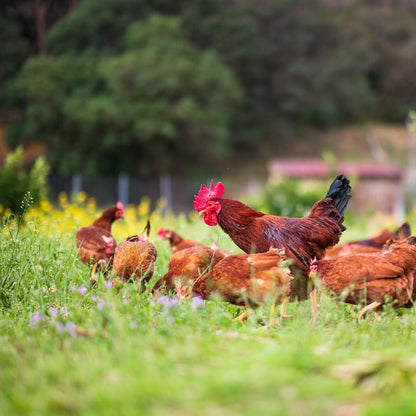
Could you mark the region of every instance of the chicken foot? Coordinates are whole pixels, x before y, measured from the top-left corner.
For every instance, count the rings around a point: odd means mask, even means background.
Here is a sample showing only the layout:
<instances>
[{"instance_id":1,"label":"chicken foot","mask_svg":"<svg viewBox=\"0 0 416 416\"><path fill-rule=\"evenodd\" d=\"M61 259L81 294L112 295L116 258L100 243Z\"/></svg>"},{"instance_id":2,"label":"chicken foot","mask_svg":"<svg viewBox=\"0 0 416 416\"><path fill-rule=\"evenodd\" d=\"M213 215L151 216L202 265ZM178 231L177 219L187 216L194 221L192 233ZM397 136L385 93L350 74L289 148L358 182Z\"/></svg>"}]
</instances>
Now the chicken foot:
<instances>
[{"instance_id":1,"label":"chicken foot","mask_svg":"<svg viewBox=\"0 0 416 416\"><path fill-rule=\"evenodd\" d=\"M250 309L248 309L245 311L237 317L233 319L233 322L237 321L243 324L243 321L248 317L250 313Z\"/></svg>"},{"instance_id":2,"label":"chicken foot","mask_svg":"<svg viewBox=\"0 0 416 416\"><path fill-rule=\"evenodd\" d=\"M380 302L375 301L366 306L362 309L360 311L357 316L356 321L359 322L365 314L373 310L382 305L382 303Z\"/></svg>"},{"instance_id":3,"label":"chicken foot","mask_svg":"<svg viewBox=\"0 0 416 416\"><path fill-rule=\"evenodd\" d=\"M98 266L98 262L95 262L93 266L91 275L90 280L89 279L90 284L95 285L93 284L97 283L97 279L95 277L96 271Z\"/></svg>"},{"instance_id":4,"label":"chicken foot","mask_svg":"<svg viewBox=\"0 0 416 416\"><path fill-rule=\"evenodd\" d=\"M280 326L284 318L285 319L291 318L294 316L292 315L287 315L286 312L289 301L289 298L285 297L281 303L280 314L279 318L276 322L273 318L274 313L276 304L273 302L270 309L269 318L269 326L274 325L276 324Z\"/></svg>"}]
</instances>

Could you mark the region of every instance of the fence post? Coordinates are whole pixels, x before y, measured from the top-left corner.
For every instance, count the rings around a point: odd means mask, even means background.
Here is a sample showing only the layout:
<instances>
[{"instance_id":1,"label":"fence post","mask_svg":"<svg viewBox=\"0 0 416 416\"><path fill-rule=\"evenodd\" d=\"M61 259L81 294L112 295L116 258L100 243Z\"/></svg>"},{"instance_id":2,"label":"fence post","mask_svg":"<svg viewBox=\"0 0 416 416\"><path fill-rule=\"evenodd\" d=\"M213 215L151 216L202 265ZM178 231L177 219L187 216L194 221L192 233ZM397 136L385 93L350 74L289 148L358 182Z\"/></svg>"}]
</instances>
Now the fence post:
<instances>
[{"instance_id":1,"label":"fence post","mask_svg":"<svg viewBox=\"0 0 416 416\"><path fill-rule=\"evenodd\" d=\"M415 130L414 132L415 127L411 118L409 115L406 121L406 124L408 135L407 145L408 149L407 178L406 177L407 184L408 202L411 209L416 200L416 149Z\"/></svg>"},{"instance_id":2,"label":"fence post","mask_svg":"<svg viewBox=\"0 0 416 416\"><path fill-rule=\"evenodd\" d=\"M80 173L76 173L72 175L71 188L71 195L74 196L75 196L82 191L82 176Z\"/></svg>"},{"instance_id":3,"label":"fence post","mask_svg":"<svg viewBox=\"0 0 416 416\"><path fill-rule=\"evenodd\" d=\"M118 200L122 202L125 206L128 204L129 200L129 178L128 174L124 173L120 173L118 177Z\"/></svg>"},{"instance_id":4,"label":"fence post","mask_svg":"<svg viewBox=\"0 0 416 416\"><path fill-rule=\"evenodd\" d=\"M166 201L166 205L163 211L163 212L172 210L172 186L171 177L168 175L164 175L159 178L160 193L160 197L164 198Z\"/></svg>"}]
</instances>

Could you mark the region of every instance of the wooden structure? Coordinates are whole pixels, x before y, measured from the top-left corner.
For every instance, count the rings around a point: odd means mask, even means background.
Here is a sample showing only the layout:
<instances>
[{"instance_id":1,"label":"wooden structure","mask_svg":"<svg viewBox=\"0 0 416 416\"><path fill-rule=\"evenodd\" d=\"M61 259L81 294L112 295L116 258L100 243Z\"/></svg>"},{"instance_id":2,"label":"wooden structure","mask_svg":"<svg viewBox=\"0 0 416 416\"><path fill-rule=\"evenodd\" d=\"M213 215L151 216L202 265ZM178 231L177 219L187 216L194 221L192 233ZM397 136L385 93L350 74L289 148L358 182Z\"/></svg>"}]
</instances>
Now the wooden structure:
<instances>
[{"instance_id":1,"label":"wooden structure","mask_svg":"<svg viewBox=\"0 0 416 416\"><path fill-rule=\"evenodd\" d=\"M341 162L332 168L324 161L320 159L284 159L282 160L273 160L268 165L269 177L269 181L275 182L283 178L288 178L299 179L303 181L318 181L328 180L338 174L344 174L352 180L353 184L353 197L350 202L349 206L355 211L359 213L374 210L394 216L399 223L404 217L405 205L403 174L402 170L396 165L387 163L359 163Z\"/></svg>"}]
</instances>

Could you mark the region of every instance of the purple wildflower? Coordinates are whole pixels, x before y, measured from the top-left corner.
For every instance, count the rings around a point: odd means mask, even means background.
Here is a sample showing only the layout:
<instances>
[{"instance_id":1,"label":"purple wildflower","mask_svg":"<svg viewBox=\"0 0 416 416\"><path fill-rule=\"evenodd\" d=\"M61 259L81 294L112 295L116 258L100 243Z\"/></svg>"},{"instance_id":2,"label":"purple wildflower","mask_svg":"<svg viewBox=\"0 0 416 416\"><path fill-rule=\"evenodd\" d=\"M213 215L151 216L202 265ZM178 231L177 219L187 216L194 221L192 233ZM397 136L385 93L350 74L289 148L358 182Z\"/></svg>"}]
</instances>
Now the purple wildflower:
<instances>
[{"instance_id":1,"label":"purple wildflower","mask_svg":"<svg viewBox=\"0 0 416 416\"><path fill-rule=\"evenodd\" d=\"M51 316L51 317L56 318L58 316L58 312L57 308L53 307L51 307L49 311L49 312Z\"/></svg>"},{"instance_id":2,"label":"purple wildflower","mask_svg":"<svg viewBox=\"0 0 416 416\"><path fill-rule=\"evenodd\" d=\"M157 303L162 306L163 306L164 309L167 309L178 306L180 301L178 297L160 296L162 297L158 298Z\"/></svg>"},{"instance_id":3,"label":"purple wildflower","mask_svg":"<svg viewBox=\"0 0 416 416\"><path fill-rule=\"evenodd\" d=\"M112 282L110 280L106 280L105 283L105 288L107 289L111 289L112 287Z\"/></svg>"},{"instance_id":4,"label":"purple wildflower","mask_svg":"<svg viewBox=\"0 0 416 416\"><path fill-rule=\"evenodd\" d=\"M99 298L97 302L97 307L98 309L102 309L104 305L104 300L101 298Z\"/></svg>"},{"instance_id":5,"label":"purple wildflower","mask_svg":"<svg viewBox=\"0 0 416 416\"><path fill-rule=\"evenodd\" d=\"M84 296L86 294L87 290L87 288L83 285L81 286L79 286L78 289L77 289L80 294Z\"/></svg>"},{"instance_id":6,"label":"purple wildflower","mask_svg":"<svg viewBox=\"0 0 416 416\"><path fill-rule=\"evenodd\" d=\"M124 299L123 297L123 302L125 305L129 304L129 299L130 298L126 297Z\"/></svg>"},{"instance_id":7,"label":"purple wildflower","mask_svg":"<svg viewBox=\"0 0 416 416\"><path fill-rule=\"evenodd\" d=\"M37 327L39 323L43 318L43 316L37 311L31 315L31 316L29 320L29 326L33 327Z\"/></svg>"},{"instance_id":8,"label":"purple wildflower","mask_svg":"<svg viewBox=\"0 0 416 416\"><path fill-rule=\"evenodd\" d=\"M71 284L70 287L70 289L72 292L76 290L78 288L73 284Z\"/></svg>"},{"instance_id":9,"label":"purple wildflower","mask_svg":"<svg viewBox=\"0 0 416 416\"><path fill-rule=\"evenodd\" d=\"M196 312L197 309L202 308L205 306L205 301L199 296L194 296L192 299L191 310L194 312Z\"/></svg>"},{"instance_id":10,"label":"purple wildflower","mask_svg":"<svg viewBox=\"0 0 416 416\"><path fill-rule=\"evenodd\" d=\"M63 323L58 321L55 325L56 325L56 330L57 328L58 332L63 332L65 329L65 325Z\"/></svg>"},{"instance_id":11,"label":"purple wildflower","mask_svg":"<svg viewBox=\"0 0 416 416\"><path fill-rule=\"evenodd\" d=\"M73 322L69 321L66 325L66 329L71 337L75 338L77 335L76 326Z\"/></svg>"},{"instance_id":12,"label":"purple wildflower","mask_svg":"<svg viewBox=\"0 0 416 416\"><path fill-rule=\"evenodd\" d=\"M66 307L64 306L60 308L60 314L62 315L66 315L68 312Z\"/></svg>"},{"instance_id":13,"label":"purple wildflower","mask_svg":"<svg viewBox=\"0 0 416 416\"><path fill-rule=\"evenodd\" d=\"M149 299L149 305L152 307L156 306L155 305L155 303L153 299Z\"/></svg>"},{"instance_id":14,"label":"purple wildflower","mask_svg":"<svg viewBox=\"0 0 416 416\"><path fill-rule=\"evenodd\" d=\"M94 302L96 302L98 298L94 295L92 295L91 298Z\"/></svg>"}]
</instances>

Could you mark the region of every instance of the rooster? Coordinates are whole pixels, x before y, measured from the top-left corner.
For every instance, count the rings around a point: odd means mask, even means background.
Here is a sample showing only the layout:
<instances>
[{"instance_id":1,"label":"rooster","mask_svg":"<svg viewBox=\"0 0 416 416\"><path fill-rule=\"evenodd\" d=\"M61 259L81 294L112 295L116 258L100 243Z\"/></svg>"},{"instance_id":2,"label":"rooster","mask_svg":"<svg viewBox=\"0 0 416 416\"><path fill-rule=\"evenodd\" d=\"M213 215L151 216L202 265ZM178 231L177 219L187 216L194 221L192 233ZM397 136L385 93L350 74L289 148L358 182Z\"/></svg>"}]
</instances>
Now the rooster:
<instances>
[{"instance_id":1,"label":"rooster","mask_svg":"<svg viewBox=\"0 0 416 416\"><path fill-rule=\"evenodd\" d=\"M169 260L168 269L167 273L155 284L154 289L159 289L163 284L167 290L176 288L178 283L182 286L188 286L191 284L198 278L209 270L225 256L221 252L202 245L195 245L195 246L176 251L174 252Z\"/></svg>"},{"instance_id":2,"label":"rooster","mask_svg":"<svg viewBox=\"0 0 416 416\"><path fill-rule=\"evenodd\" d=\"M310 262L315 257L320 259L324 256L326 248L334 246L338 242L342 232L347 228L343 225L345 209L351 196L349 181L344 175L339 175L333 181L325 198L315 203L307 216L303 218L292 218L265 214L255 210L239 201L233 199L221 198L225 190L221 181L216 186L212 180L209 190L205 185L201 186L199 193L195 195L194 208L203 216L206 224L212 226L219 225L231 238L237 246L247 253L259 253L268 251L270 247L282 248L293 261L292 270L298 277L299 288L292 291L292 297L296 296L300 299L306 299L308 274Z\"/></svg>"},{"instance_id":3,"label":"rooster","mask_svg":"<svg viewBox=\"0 0 416 416\"><path fill-rule=\"evenodd\" d=\"M111 233L112 223L124 217L124 205L119 201L116 206L106 209L99 218L94 221L92 225L86 227L82 227L76 234L76 245L79 257L82 262L88 265L93 265L91 279L92 283L95 279L95 274L98 266L101 271L106 270L111 264L112 260L117 244Z\"/></svg>"},{"instance_id":4,"label":"rooster","mask_svg":"<svg viewBox=\"0 0 416 416\"><path fill-rule=\"evenodd\" d=\"M268 300L273 300L269 323L274 323L272 317L276 303L282 303L281 318L288 317L285 313L287 301L290 291L290 282L293 276L285 263L286 257L282 251L272 247L266 253L248 254L239 254L227 256L213 267L211 271L197 279L193 287L193 292L205 299L209 298L211 294L215 293L219 295L226 301L236 305L249 306L257 306L263 304ZM248 309L236 319L241 322L248 316L250 310Z\"/></svg>"},{"instance_id":5,"label":"rooster","mask_svg":"<svg viewBox=\"0 0 416 416\"><path fill-rule=\"evenodd\" d=\"M157 256L157 252L155 247L151 242L147 241L150 231L150 223L148 222L142 234L129 237L124 241L120 243L115 251L113 262L113 267L116 272L123 280L127 281L131 279L140 280L141 284L141 291L145 290L145 283L149 281L153 275L154 271L154 266Z\"/></svg>"},{"instance_id":6,"label":"rooster","mask_svg":"<svg viewBox=\"0 0 416 416\"><path fill-rule=\"evenodd\" d=\"M319 277L322 286L337 296L344 295L343 300L348 303L357 304L363 302L366 306L358 313L358 320L366 313L383 305L387 299L393 302L394 307L404 306L410 301L413 290L413 271L416 267L416 237L409 237L403 240L388 242L382 250L376 253L366 254L353 254L344 256L331 260L312 260L310 270L311 278ZM316 319L317 311L315 290L311 295L311 304L313 320Z\"/></svg>"}]
</instances>

